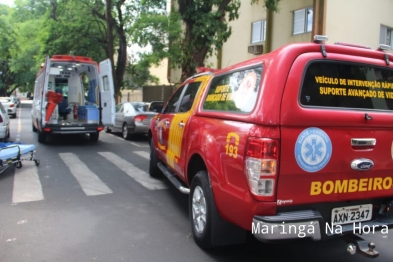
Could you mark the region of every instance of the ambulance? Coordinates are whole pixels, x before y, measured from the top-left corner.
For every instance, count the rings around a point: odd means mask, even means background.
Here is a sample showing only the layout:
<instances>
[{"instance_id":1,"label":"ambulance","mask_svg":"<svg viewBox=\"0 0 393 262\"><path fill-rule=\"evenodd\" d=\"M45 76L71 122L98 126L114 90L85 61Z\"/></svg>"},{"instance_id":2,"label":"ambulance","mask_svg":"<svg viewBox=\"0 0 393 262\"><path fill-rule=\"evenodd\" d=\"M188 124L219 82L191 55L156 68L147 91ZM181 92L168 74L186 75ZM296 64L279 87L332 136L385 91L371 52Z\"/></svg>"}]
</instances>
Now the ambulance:
<instances>
[{"instance_id":1,"label":"ambulance","mask_svg":"<svg viewBox=\"0 0 393 262\"><path fill-rule=\"evenodd\" d=\"M252 233L256 239L266 243L304 239L319 241L342 237L349 254L359 253L368 257L378 257L374 243L368 242L360 236L378 232L387 237L393 233L393 120L393 55L382 45L375 49L355 44L341 43L329 44L326 36L315 36L313 43L291 43L271 52L217 71L205 72L187 79L171 96L159 114L151 121L149 130L150 152L149 174L153 177L166 176L181 193L189 194L189 212L191 228L195 242L203 248L242 243L246 240L246 231Z\"/></svg>"},{"instance_id":2,"label":"ambulance","mask_svg":"<svg viewBox=\"0 0 393 262\"><path fill-rule=\"evenodd\" d=\"M114 91L111 63L109 59L103 61L99 64L88 57L67 55L55 55L51 58L47 57L36 76L33 101L31 114L32 118L32 131L38 133L38 142L45 143L49 135L87 134L92 142L97 142L99 138L99 133L103 130L105 125L113 125L115 108Z\"/></svg>"}]
</instances>

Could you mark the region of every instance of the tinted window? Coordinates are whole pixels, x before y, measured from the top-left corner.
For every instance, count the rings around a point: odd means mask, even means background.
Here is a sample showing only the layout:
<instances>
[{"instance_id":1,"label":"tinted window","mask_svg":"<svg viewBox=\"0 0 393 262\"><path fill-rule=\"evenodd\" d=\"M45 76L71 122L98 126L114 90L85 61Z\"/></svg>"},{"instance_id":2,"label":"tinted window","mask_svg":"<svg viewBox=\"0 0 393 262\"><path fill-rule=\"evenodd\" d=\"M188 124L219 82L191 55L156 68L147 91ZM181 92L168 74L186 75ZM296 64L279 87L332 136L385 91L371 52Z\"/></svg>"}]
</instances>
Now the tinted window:
<instances>
[{"instance_id":1,"label":"tinted window","mask_svg":"<svg viewBox=\"0 0 393 262\"><path fill-rule=\"evenodd\" d=\"M342 108L371 109L393 110L393 70L391 69L360 64L350 63L343 63L324 61L316 61L311 63L307 66L302 85L300 100L301 104L307 106L337 107Z\"/></svg>"},{"instance_id":2,"label":"tinted window","mask_svg":"<svg viewBox=\"0 0 393 262\"><path fill-rule=\"evenodd\" d=\"M173 113L176 112L176 107L177 109L178 102L182 93L184 89L184 86L182 86L177 89L168 102L164 111L165 112L169 113Z\"/></svg>"},{"instance_id":3,"label":"tinted window","mask_svg":"<svg viewBox=\"0 0 393 262\"><path fill-rule=\"evenodd\" d=\"M262 72L262 66L257 66L259 67L251 68L214 77L209 88L208 93L203 106L203 109L209 110L232 111L242 113L247 113L252 111L255 105L260 84Z\"/></svg>"},{"instance_id":4,"label":"tinted window","mask_svg":"<svg viewBox=\"0 0 393 262\"><path fill-rule=\"evenodd\" d=\"M182 98L182 100L179 108L179 112L186 112L190 110L192 106L196 95L198 91L201 84L201 82L195 82L188 85L187 84L186 90Z\"/></svg>"}]
</instances>

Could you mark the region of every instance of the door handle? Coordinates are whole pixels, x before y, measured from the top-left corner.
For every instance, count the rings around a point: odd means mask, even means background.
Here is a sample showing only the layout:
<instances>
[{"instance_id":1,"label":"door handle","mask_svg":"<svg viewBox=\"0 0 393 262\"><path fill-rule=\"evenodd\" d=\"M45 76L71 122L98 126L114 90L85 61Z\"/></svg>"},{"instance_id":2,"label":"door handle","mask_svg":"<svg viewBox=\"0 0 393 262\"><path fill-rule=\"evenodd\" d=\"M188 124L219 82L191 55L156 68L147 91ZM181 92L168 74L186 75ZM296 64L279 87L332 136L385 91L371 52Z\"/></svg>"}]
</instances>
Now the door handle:
<instances>
[{"instance_id":1,"label":"door handle","mask_svg":"<svg viewBox=\"0 0 393 262\"><path fill-rule=\"evenodd\" d=\"M355 147L366 147L375 146L376 144L376 139L374 138L352 138L351 141L351 145Z\"/></svg>"},{"instance_id":2,"label":"door handle","mask_svg":"<svg viewBox=\"0 0 393 262\"><path fill-rule=\"evenodd\" d=\"M182 129L185 125L185 123L181 122L179 124L180 129L181 127Z\"/></svg>"}]
</instances>

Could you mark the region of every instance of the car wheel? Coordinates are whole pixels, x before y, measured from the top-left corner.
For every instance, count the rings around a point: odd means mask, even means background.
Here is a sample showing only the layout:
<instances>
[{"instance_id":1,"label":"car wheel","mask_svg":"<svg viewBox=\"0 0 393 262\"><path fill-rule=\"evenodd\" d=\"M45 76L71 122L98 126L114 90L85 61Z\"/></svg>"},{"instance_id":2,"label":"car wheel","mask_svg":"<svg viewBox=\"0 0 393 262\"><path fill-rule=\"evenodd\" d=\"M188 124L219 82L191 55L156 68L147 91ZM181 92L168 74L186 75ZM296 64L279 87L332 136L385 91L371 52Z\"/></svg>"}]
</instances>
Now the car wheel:
<instances>
[{"instance_id":1,"label":"car wheel","mask_svg":"<svg viewBox=\"0 0 393 262\"><path fill-rule=\"evenodd\" d=\"M10 138L10 130L8 126L7 130L6 139Z\"/></svg>"},{"instance_id":2,"label":"car wheel","mask_svg":"<svg viewBox=\"0 0 393 262\"><path fill-rule=\"evenodd\" d=\"M16 113L12 115L12 118L17 118L17 114Z\"/></svg>"},{"instance_id":3,"label":"car wheel","mask_svg":"<svg viewBox=\"0 0 393 262\"><path fill-rule=\"evenodd\" d=\"M123 123L122 131L122 135L125 140L128 140L130 137L130 135L128 131L128 127L126 123L124 125Z\"/></svg>"},{"instance_id":4,"label":"car wheel","mask_svg":"<svg viewBox=\"0 0 393 262\"><path fill-rule=\"evenodd\" d=\"M191 225L194 238L197 245L203 248L212 248L212 230L211 232L212 224L212 217L211 213L213 202L213 198L208 176L206 171L203 170L198 172L192 180L189 201L189 212Z\"/></svg>"},{"instance_id":5,"label":"car wheel","mask_svg":"<svg viewBox=\"0 0 393 262\"><path fill-rule=\"evenodd\" d=\"M99 132L95 132L97 133L91 133L89 134L90 138L90 141L93 142L97 142L99 138Z\"/></svg>"},{"instance_id":6,"label":"car wheel","mask_svg":"<svg viewBox=\"0 0 393 262\"><path fill-rule=\"evenodd\" d=\"M38 142L41 143L45 143L46 141L46 133L42 132L38 132Z\"/></svg>"},{"instance_id":7,"label":"car wheel","mask_svg":"<svg viewBox=\"0 0 393 262\"><path fill-rule=\"evenodd\" d=\"M162 171L158 168L157 164L160 162L155 151L154 146L154 142L153 137L150 142L150 151L149 170L149 174L151 177L158 178L163 176Z\"/></svg>"},{"instance_id":8,"label":"car wheel","mask_svg":"<svg viewBox=\"0 0 393 262\"><path fill-rule=\"evenodd\" d=\"M111 131L109 127L107 125L106 127L105 125L104 130L106 133L111 133Z\"/></svg>"}]
</instances>

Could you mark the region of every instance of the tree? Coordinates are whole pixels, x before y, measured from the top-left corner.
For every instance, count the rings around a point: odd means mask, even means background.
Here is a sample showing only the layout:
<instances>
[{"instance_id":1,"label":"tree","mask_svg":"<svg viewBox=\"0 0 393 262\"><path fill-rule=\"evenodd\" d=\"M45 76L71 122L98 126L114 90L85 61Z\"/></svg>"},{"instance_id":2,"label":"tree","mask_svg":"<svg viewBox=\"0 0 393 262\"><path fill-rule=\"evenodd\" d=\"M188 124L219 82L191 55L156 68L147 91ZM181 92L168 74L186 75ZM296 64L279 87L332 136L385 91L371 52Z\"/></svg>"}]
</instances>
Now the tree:
<instances>
[{"instance_id":1,"label":"tree","mask_svg":"<svg viewBox=\"0 0 393 262\"><path fill-rule=\"evenodd\" d=\"M178 0L178 11L185 26L184 37L178 42L171 43L178 44L182 47L183 56L180 62L182 70L182 80L183 80L195 73L196 67L204 66L206 56L212 54L214 50L220 50L224 42L228 39L231 34L231 28L227 23L238 18L238 10L240 7L240 0Z\"/></svg>"},{"instance_id":2,"label":"tree","mask_svg":"<svg viewBox=\"0 0 393 262\"><path fill-rule=\"evenodd\" d=\"M180 67L182 70L182 81L195 73L196 67L204 66L206 57L221 49L222 45L229 37L231 33L231 27L229 27L228 22L238 18L238 10L240 6L240 0L177 0L178 8L172 3L170 15L166 12L165 5L166 1L161 0L146 0L142 6L143 9L139 14L132 31L134 41L144 47L150 47L151 52L145 52L143 59L147 59L150 64L157 63L165 57L171 60L171 67Z\"/></svg>"}]
</instances>

